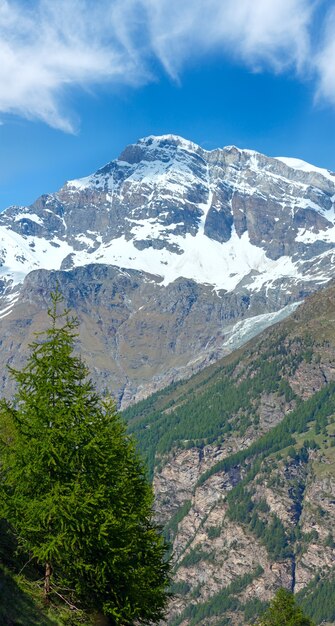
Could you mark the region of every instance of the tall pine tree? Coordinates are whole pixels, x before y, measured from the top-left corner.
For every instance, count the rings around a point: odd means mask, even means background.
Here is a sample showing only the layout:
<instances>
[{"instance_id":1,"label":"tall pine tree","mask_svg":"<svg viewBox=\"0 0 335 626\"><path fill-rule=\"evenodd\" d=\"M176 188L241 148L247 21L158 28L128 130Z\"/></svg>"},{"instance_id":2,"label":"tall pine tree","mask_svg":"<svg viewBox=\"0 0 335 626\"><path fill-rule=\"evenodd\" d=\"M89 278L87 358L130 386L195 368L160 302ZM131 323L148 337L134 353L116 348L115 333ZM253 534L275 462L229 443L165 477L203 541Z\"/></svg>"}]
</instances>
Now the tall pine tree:
<instances>
[{"instance_id":1,"label":"tall pine tree","mask_svg":"<svg viewBox=\"0 0 335 626\"><path fill-rule=\"evenodd\" d=\"M281 588L277 592L275 596L272 600L269 607L256 623L256 626L315 626L313 621L309 617L305 615L300 607L296 603L294 595L285 589Z\"/></svg>"},{"instance_id":2,"label":"tall pine tree","mask_svg":"<svg viewBox=\"0 0 335 626\"><path fill-rule=\"evenodd\" d=\"M79 603L83 608L101 611L117 626L138 623L157 623L163 615L166 603L169 567L165 559L166 546L152 517L153 495L140 460L112 401L98 396L88 376L87 368L73 352L78 322L69 316L69 311L57 312L63 301L57 290L52 296L52 306L49 311L50 326L31 346L31 353L25 368L21 371L10 369L19 389L13 402L2 401L0 413L2 428L1 456L4 515L13 527L22 550L44 568L44 592L46 600L59 591L72 603Z\"/></svg>"}]
</instances>

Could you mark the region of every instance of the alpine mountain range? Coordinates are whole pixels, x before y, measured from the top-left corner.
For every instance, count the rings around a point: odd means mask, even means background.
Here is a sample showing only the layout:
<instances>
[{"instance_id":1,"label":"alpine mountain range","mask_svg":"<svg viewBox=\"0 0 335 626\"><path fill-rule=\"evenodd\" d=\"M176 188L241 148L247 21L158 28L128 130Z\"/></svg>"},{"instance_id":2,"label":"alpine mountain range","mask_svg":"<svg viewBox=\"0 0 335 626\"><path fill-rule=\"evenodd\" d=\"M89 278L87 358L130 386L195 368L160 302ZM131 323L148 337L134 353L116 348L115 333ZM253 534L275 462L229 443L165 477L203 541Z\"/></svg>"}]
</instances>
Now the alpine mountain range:
<instances>
[{"instance_id":1,"label":"alpine mountain range","mask_svg":"<svg viewBox=\"0 0 335 626\"><path fill-rule=\"evenodd\" d=\"M21 363L33 332L41 329L52 289L58 283L68 305L80 318L81 350L100 388L111 388L120 405L124 406L177 379L186 377L230 352L266 327L290 314L304 298L324 285L335 276L334 252L335 240L335 174L297 159L269 156L233 146L207 151L194 143L174 135L146 137L127 147L118 158L87 177L69 181L57 192L41 196L31 206L11 206L0 215L0 317L2 326L0 351L2 362ZM1 374L3 390L9 385L6 372Z\"/></svg>"}]
</instances>

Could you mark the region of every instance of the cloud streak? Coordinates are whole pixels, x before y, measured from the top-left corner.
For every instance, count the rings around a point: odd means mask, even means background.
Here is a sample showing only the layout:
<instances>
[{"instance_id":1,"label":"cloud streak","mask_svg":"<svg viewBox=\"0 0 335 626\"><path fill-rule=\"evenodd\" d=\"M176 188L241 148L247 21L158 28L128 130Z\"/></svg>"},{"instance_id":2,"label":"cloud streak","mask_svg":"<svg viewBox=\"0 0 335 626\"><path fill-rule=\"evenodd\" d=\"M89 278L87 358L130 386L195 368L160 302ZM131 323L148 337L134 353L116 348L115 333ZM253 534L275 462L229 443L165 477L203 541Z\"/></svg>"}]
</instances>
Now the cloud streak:
<instances>
[{"instance_id":1,"label":"cloud streak","mask_svg":"<svg viewBox=\"0 0 335 626\"><path fill-rule=\"evenodd\" d=\"M232 57L257 72L265 68L275 72L294 71L299 76L309 76L317 80L317 93L335 104L335 10L328 14L327 25L319 38L313 38L313 18L316 5L315 0L282 0L278 3L268 0L98 0L0 0L0 112L36 119L67 132L73 132L76 121L68 114L67 96L74 87L91 89L100 84L124 83L137 86L154 80L153 68L158 59L166 72L174 79L179 79L185 66L196 62L199 57L213 53Z\"/></svg>"}]
</instances>

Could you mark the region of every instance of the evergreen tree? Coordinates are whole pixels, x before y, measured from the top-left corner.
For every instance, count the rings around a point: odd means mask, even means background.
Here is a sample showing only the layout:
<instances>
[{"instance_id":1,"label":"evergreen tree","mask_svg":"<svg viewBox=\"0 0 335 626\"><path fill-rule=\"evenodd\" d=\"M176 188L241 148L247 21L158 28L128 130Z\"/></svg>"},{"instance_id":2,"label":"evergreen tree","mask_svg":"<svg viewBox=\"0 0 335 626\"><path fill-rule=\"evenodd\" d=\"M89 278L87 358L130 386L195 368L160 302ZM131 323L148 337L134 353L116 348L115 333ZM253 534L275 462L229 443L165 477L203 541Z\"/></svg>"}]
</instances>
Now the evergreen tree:
<instances>
[{"instance_id":1,"label":"evergreen tree","mask_svg":"<svg viewBox=\"0 0 335 626\"><path fill-rule=\"evenodd\" d=\"M25 368L21 371L10 369L19 388L13 402L2 401L0 413L1 433L1 459L3 515L13 527L22 550L44 568L44 592L47 603L53 593L59 593L72 603L78 603L82 608L97 610L109 616L111 623L117 626L156 622L163 616L166 603L169 566L165 559L166 546L152 517L153 495L140 460L112 401L98 396L88 376L87 368L73 352L78 322L69 316L69 312L57 313L63 299L57 290L52 296L52 306L48 312L51 322L50 328L39 335L31 347L31 353Z\"/></svg>"},{"instance_id":2,"label":"evergreen tree","mask_svg":"<svg viewBox=\"0 0 335 626\"><path fill-rule=\"evenodd\" d=\"M314 622L304 614L301 608L297 606L294 595L283 588L278 590L269 607L266 611L256 623L256 626L314 626Z\"/></svg>"}]
</instances>

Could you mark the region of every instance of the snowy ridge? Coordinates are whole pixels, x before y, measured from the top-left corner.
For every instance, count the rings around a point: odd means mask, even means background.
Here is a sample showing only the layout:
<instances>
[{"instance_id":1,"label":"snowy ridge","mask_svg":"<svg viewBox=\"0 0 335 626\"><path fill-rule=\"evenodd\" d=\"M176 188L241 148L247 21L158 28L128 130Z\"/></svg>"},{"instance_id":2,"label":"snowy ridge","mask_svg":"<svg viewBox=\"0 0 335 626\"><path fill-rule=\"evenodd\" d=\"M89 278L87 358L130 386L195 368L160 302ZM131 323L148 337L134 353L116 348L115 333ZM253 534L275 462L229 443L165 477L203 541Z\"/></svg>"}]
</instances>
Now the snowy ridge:
<instances>
[{"instance_id":1,"label":"snowy ridge","mask_svg":"<svg viewBox=\"0 0 335 626\"><path fill-rule=\"evenodd\" d=\"M172 134L167 134L158 136L152 135L145 137L141 138L138 143L142 143L146 145L151 144L152 149L162 142L170 142L174 143L178 145L184 149L192 151L196 151L199 150L199 146L195 143L178 135Z\"/></svg>"},{"instance_id":2,"label":"snowy ridge","mask_svg":"<svg viewBox=\"0 0 335 626\"><path fill-rule=\"evenodd\" d=\"M274 157L278 160L282 162L292 169L300 170L305 172L316 173L328 179L335 184L335 174L326 169L315 166L303 160L295 158L285 157Z\"/></svg>"}]
</instances>

